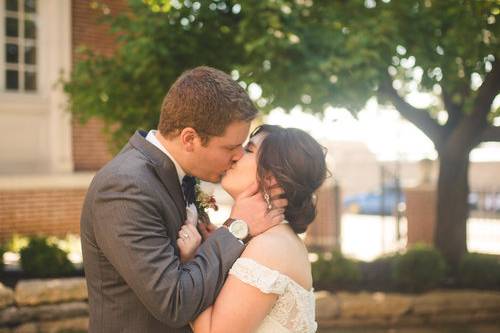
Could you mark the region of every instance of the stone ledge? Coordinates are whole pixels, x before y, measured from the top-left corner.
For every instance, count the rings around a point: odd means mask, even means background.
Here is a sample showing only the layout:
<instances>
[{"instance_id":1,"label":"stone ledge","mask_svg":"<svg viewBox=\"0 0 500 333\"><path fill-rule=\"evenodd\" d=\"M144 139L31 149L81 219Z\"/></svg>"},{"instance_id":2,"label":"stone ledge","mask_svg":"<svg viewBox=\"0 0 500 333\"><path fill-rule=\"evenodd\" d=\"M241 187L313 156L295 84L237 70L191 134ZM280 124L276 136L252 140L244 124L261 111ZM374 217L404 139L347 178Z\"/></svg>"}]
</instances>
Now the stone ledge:
<instances>
[{"instance_id":1,"label":"stone ledge","mask_svg":"<svg viewBox=\"0 0 500 333\"><path fill-rule=\"evenodd\" d=\"M6 333L52 333L75 332L87 332L89 325L89 321L88 317L77 317L75 318L60 320L41 322L32 322L26 323L11 329L4 329ZM0 333L3 333L1 328Z\"/></svg>"},{"instance_id":2,"label":"stone ledge","mask_svg":"<svg viewBox=\"0 0 500 333\"><path fill-rule=\"evenodd\" d=\"M76 172L72 173L48 174L32 175L34 174L9 175L4 175L0 176L0 191L34 190L81 189L87 189L89 186L95 174L94 172Z\"/></svg>"},{"instance_id":3,"label":"stone ledge","mask_svg":"<svg viewBox=\"0 0 500 333\"><path fill-rule=\"evenodd\" d=\"M60 303L74 301L83 301L88 299L86 283L84 278L66 278L64 279L36 280L27 280L21 281L16 285L15 292L15 299L17 306L32 306L42 304L47 304Z\"/></svg>"},{"instance_id":4,"label":"stone ledge","mask_svg":"<svg viewBox=\"0 0 500 333\"><path fill-rule=\"evenodd\" d=\"M1 282L0 284L0 310L9 306L14 303L15 299L14 298L14 293L12 289L5 287Z\"/></svg>"},{"instance_id":5,"label":"stone ledge","mask_svg":"<svg viewBox=\"0 0 500 333\"><path fill-rule=\"evenodd\" d=\"M500 321L500 292L464 290L458 291L437 290L423 294L415 295L376 292L372 293L365 292L357 293L341 292L334 294L324 291L316 292L316 316L319 326L323 328L338 327L354 328L371 327L419 327L427 325L438 325ZM88 309L86 283L84 278L67 278L65 279L35 280L19 281L14 292L0 284L0 333L57 332L76 328L84 331L88 324Z\"/></svg>"},{"instance_id":6,"label":"stone ledge","mask_svg":"<svg viewBox=\"0 0 500 333\"><path fill-rule=\"evenodd\" d=\"M455 291L451 292L441 291L437 291L431 293L420 295L414 298L413 312L418 315L439 315L449 313L467 313L471 311L476 311L479 309L483 311L500 311L500 293L496 292L464 291Z\"/></svg>"},{"instance_id":7,"label":"stone ledge","mask_svg":"<svg viewBox=\"0 0 500 333\"><path fill-rule=\"evenodd\" d=\"M0 311L0 326L10 326L33 321L45 321L76 317L88 316L89 312L88 305L86 302L68 302L70 303L53 304L34 306L15 307L13 306Z\"/></svg>"},{"instance_id":8,"label":"stone ledge","mask_svg":"<svg viewBox=\"0 0 500 333\"><path fill-rule=\"evenodd\" d=\"M500 321L500 292L463 290L465 291L435 291L417 295L411 295L391 293L369 293L365 292L359 293L340 292L336 294L322 291L316 293L316 316L320 327L383 327L406 326L418 327L424 325L456 324L477 322Z\"/></svg>"}]
</instances>

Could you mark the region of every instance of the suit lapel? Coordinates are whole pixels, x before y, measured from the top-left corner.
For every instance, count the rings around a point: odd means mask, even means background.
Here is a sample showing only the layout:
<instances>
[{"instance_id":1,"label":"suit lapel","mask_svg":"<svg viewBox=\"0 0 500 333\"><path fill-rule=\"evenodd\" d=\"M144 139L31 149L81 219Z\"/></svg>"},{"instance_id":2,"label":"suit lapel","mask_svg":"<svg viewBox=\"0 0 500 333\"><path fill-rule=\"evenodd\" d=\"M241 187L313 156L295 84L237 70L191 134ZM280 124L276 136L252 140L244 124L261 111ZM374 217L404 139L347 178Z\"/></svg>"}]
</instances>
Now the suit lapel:
<instances>
[{"instance_id":1,"label":"suit lapel","mask_svg":"<svg viewBox=\"0 0 500 333\"><path fill-rule=\"evenodd\" d=\"M175 204L175 205L178 210L182 220L182 222L186 220L186 205L175 166L168 156L152 144L145 139L147 133L143 131L136 131L136 132L129 141L131 145L143 153L154 165L156 173L164 185Z\"/></svg>"}]
</instances>

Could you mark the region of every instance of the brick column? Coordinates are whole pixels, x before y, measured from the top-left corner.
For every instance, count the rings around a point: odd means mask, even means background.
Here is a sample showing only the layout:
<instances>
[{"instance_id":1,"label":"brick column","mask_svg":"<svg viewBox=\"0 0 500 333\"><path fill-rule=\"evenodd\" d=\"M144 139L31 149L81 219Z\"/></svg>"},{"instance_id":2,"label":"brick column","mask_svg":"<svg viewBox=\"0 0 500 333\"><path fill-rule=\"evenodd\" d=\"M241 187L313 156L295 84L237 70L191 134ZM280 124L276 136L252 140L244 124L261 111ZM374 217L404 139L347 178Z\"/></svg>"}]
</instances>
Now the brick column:
<instances>
[{"instance_id":1,"label":"brick column","mask_svg":"<svg viewBox=\"0 0 500 333\"><path fill-rule=\"evenodd\" d=\"M76 51L80 46L85 46L103 55L111 56L116 48L115 37L109 33L109 26L97 22L99 17L103 14L103 10L94 8L96 1L80 0L72 0L72 31L73 51L72 58L74 63L80 58ZM73 123L73 151L74 167L76 171L91 170L96 170L100 168L112 158L105 136L102 131L103 125L101 121L97 119L92 119L83 125L75 121ZM113 15L127 9L126 0L105 0L100 2L106 5L105 13L109 15Z\"/></svg>"},{"instance_id":2,"label":"brick column","mask_svg":"<svg viewBox=\"0 0 500 333\"><path fill-rule=\"evenodd\" d=\"M341 208L342 210L340 191L339 186L328 181L319 189L317 196L317 215L313 223L308 227L305 240L306 245L310 251L330 251L336 248L340 248L341 220Z\"/></svg>"},{"instance_id":3,"label":"brick column","mask_svg":"<svg viewBox=\"0 0 500 333\"><path fill-rule=\"evenodd\" d=\"M406 212L408 227L407 235L408 239L407 246L417 243L433 244L434 232L436 221L436 212L437 192L434 186L430 185L422 185L417 187L404 189L406 200Z\"/></svg>"}]
</instances>

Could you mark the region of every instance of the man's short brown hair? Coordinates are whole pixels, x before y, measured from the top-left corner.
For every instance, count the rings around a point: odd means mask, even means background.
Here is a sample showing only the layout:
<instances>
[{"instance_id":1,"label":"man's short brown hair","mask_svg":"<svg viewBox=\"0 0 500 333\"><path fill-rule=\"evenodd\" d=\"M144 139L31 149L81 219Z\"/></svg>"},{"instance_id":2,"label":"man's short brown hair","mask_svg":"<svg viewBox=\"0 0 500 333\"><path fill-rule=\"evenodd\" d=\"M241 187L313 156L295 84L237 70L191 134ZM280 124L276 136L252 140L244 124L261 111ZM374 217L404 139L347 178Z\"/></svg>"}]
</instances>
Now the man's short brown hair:
<instances>
[{"instance_id":1,"label":"man's short brown hair","mask_svg":"<svg viewBox=\"0 0 500 333\"><path fill-rule=\"evenodd\" d=\"M172 137L178 135L185 127L191 127L195 129L206 144L211 136L222 136L227 126L234 121L250 121L254 119L258 112L244 89L226 73L210 67L202 66L184 72L174 83L169 90L163 101L158 129L164 137Z\"/></svg>"}]
</instances>

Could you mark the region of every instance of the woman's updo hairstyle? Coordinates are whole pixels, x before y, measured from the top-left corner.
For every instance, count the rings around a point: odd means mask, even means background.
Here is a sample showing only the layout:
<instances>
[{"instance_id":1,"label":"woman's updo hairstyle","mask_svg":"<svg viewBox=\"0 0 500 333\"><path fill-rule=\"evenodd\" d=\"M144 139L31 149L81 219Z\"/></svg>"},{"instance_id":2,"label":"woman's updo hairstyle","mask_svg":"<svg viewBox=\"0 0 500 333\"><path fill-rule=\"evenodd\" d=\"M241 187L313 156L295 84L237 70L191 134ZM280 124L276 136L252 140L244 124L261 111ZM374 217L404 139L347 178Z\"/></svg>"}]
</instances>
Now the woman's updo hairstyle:
<instances>
[{"instance_id":1,"label":"woman's updo hairstyle","mask_svg":"<svg viewBox=\"0 0 500 333\"><path fill-rule=\"evenodd\" d=\"M270 189L265 185L269 175L274 176L278 184L285 192L283 196L289 201L285 211L285 217L296 234L306 232L307 227L314 219L316 215L316 205L314 194L324 181L328 173L325 158L327 150L306 132L295 128L284 128L273 125L263 125L253 130L251 137L263 132L265 136L259 149L257 168L257 178L263 190L270 194Z\"/></svg>"}]
</instances>

